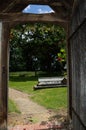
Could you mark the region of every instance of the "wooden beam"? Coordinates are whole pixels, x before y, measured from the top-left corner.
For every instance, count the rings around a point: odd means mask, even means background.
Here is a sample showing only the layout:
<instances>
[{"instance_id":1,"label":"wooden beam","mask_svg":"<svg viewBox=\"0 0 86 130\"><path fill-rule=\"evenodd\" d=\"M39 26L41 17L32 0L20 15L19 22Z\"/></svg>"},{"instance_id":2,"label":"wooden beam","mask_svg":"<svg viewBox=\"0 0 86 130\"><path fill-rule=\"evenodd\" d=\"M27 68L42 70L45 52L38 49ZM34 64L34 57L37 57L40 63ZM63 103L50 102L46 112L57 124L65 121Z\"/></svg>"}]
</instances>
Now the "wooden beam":
<instances>
[{"instance_id":1,"label":"wooden beam","mask_svg":"<svg viewBox=\"0 0 86 130\"><path fill-rule=\"evenodd\" d=\"M11 21L16 22L20 22L18 21L23 22L42 22L40 21L45 22L58 22L65 23L69 22L65 19L63 19L59 16L58 18L58 15L54 13L42 14L37 14L23 13L0 13L0 20L6 21L10 21L13 22Z\"/></svg>"},{"instance_id":2,"label":"wooden beam","mask_svg":"<svg viewBox=\"0 0 86 130\"><path fill-rule=\"evenodd\" d=\"M7 21L11 23L18 23L16 24L21 23L28 23L26 22L33 23L37 22L50 23L55 23L65 28L67 27L68 20L67 22L66 18L65 20L57 16L58 15L54 13L46 14L32 14L18 13L0 13L0 19L4 21Z\"/></svg>"},{"instance_id":3,"label":"wooden beam","mask_svg":"<svg viewBox=\"0 0 86 130\"><path fill-rule=\"evenodd\" d=\"M8 95L7 97L8 89L8 64L9 50L9 46L8 42L9 38L8 40L9 34L9 27L8 23L6 23L0 22L0 130L7 130L7 105Z\"/></svg>"},{"instance_id":4,"label":"wooden beam","mask_svg":"<svg viewBox=\"0 0 86 130\"><path fill-rule=\"evenodd\" d=\"M8 12L16 5L16 1L15 0L11 2L3 9L2 13L3 11L3 13ZM16 7L15 10L16 12Z\"/></svg>"},{"instance_id":5,"label":"wooden beam","mask_svg":"<svg viewBox=\"0 0 86 130\"><path fill-rule=\"evenodd\" d=\"M19 0L18 2L31 4L47 4L47 5L55 3L62 3L64 1L66 3L72 4L72 3L74 0L69 1L71 0L61 0L63 1L59 0L54 0L56 1L52 0Z\"/></svg>"},{"instance_id":6,"label":"wooden beam","mask_svg":"<svg viewBox=\"0 0 86 130\"><path fill-rule=\"evenodd\" d=\"M67 7L68 9L73 6L72 5L72 4L74 0L69 1L71 0L61 0L63 1L59 0L54 1L52 0L5 0L1 2L0 7L0 12L8 13L9 11L9 13L14 12L20 12L26 7L30 4L36 4L41 5L39 4L45 5L54 6L58 8L60 6L64 4L66 9Z\"/></svg>"},{"instance_id":7,"label":"wooden beam","mask_svg":"<svg viewBox=\"0 0 86 130\"><path fill-rule=\"evenodd\" d=\"M69 5L71 4L64 2L66 1L62 1L60 6L58 6L55 4L51 4L50 7L54 10L57 15L59 15L59 17L62 17L64 19L69 19L71 15L72 9L72 5Z\"/></svg>"},{"instance_id":8,"label":"wooden beam","mask_svg":"<svg viewBox=\"0 0 86 130\"><path fill-rule=\"evenodd\" d=\"M7 11L8 7L10 9L9 7L12 7L14 3L14 1L12 0L4 0L0 2L0 12L5 12L6 9Z\"/></svg>"}]
</instances>

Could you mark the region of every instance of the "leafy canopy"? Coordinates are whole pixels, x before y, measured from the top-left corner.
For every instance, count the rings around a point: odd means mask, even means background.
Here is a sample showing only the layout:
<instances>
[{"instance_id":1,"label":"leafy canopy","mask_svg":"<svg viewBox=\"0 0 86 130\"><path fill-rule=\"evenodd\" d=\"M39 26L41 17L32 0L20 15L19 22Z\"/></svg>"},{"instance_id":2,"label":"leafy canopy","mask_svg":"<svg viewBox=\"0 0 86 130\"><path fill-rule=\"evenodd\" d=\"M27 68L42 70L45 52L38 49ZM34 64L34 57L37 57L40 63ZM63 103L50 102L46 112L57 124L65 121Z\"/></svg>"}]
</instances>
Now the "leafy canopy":
<instances>
[{"instance_id":1,"label":"leafy canopy","mask_svg":"<svg viewBox=\"0 0 86 130\"><path fill-rule=\"evenodd\" d=\"M33 70L38 69L46 71L61 71L62 68L63 70L62 66L59 61L58 58L62 58L62 60L66 61L66 53L65 48L66 40L66 35L64 29L59 26L51 24L36 23L34 24L30 24L18 25L13 29L11 30L10 37L10 69L11 71L24 70Z\"/></svg>"}]
</instances>

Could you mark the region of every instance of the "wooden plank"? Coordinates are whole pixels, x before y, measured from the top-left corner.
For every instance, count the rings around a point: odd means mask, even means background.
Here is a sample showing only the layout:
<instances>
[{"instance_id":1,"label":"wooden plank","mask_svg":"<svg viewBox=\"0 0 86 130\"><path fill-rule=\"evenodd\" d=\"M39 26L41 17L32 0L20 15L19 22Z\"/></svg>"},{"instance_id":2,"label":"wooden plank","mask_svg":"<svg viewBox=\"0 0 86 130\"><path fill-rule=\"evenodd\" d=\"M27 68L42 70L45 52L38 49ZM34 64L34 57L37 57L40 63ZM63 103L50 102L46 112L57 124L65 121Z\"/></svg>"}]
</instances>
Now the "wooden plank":
<instances>
[{"instance_id":1,"label":"wooden plank","mask_svg":"<svg viewBox=\"0 0 86 130\"><path fill-rule=\"evenodd\" d=\"M13 2L14 4L13 0L2 0L4 1L0 1L0 12L4 12L4 10L6 10L10 5L11 7Z\"/></svg>"},{"instance_id":2,"label":"wooden plank","mask_svg":"<svg viewBox=\"0 0 86 130\"><path fill-rule=\"evenodd\" d=\"M69 1L71 0L62 0L64 1L59 0L55 1L45 0L5 0L1 2L0 5L0 12L2 12L6 13L7 11L7 13L12 12L21 12L24 8L30 4L47 5L54 6L58 8L59 6L60 5L65 6L63 7L67 9L72 8L73 2L74 0ZM56 8L55 9L56 11Z\"/></svg>"},{"instance_id":3,"label":"wooden plank","mask_svg":"<svg viewBox=\"0 0 86 130\"><path fill-rule=\"evenodd\" d=\"M80 39L79 38L81 44L80 45L81 60L81 69L80 67L81 71L81 83L80 98L80 103L81 101L80 108L80 116L83 121L83 122L86 126L86 20L85 23L84 23L79 31L79 35Z\"/></svg>"},{"instance_id":4,"label":"wooden plank","mask_svg":"<svg viewBox=\"0 0 86 130\"><path fill-rule=\"evenodd\" d=\"M50 23L57 24L65 28L65 31L67 29L67 25L69 21L65 19L65 20L57 15L57 14L52 13L48 14L31 14L17 13L0 13L0 18L1 20L7 22L5 21L10 22L11 26L13 26L20 23L22 24L23 23L28 23L26 22L33 23L37 22Z\"/></svg>"},{"instance_id":5,"label":"wooden plank","mask_svg":"<svg viewBox=\"0 0 86 130\"><path fill-rule=\"evenodd\" d=\"M79 116L79 117L82 121L85 126L86 123L86 85L85 87L86 83L86 70L85 72L86 64L86 59L85 61L86 54L86 40L85 42L86 36L86 22L78 31L73 37L71 40L72 48L72 53L71 51L72 57L72 106L76 112ZM73 130L76 130L76 128L79 130L80 130L80 128L78 129L79 124L81 126L80 124L76 123L75 129ZM74 118L73 121L74 123ZM83 30L82 28L83 26ZM78 46L78 50L77 48ZM75 126L75 123L74 124Z\"/></svg>"},{"instance_id":6,"label":"wooden plank","mask_svg":"<svg viewBox=\"0 0 86 130\"><path fill-rule=\"evenodd\" d=\"M71 56L72 58L71 49L71 44L69 40L67 40L67 74L68 80L67 78L68 92L68 114L71 119L72 119L72 63ZM69 27L68 29L68 38L69 36Z\"/></svg>"},{"instance_id":7,"label":"wooden plank","mask_svg":"<svg viewBox=\"0 0 86 130\"><path fill-rule=\"evenodd\" d=\"M42 21L47 22L45 21L50 22L57 22L66 23L69 21L66 19L64 19L60 16L54 13L39 14L24 13L0 13L0 19L4 21L11 21L18 22L16 21L20 22L24 21L22 22L27 22L32 21L30 22L34 21L34 22L38 21Z\"/></svg>"},{"instance_id":8,"label":"wooden plank","mask_svg":"<svg viewBox=\"0 0 86 130\"><path fill-rule=\"evenodd\" d=\"M1 67L1 55L2 51L1 53L1 47L2 35L2 23L0 23L0 124L4 121L2 120L3 114L2 110L3 108L2 101L2 90L1 83L2 85L1 72L2 68Z\"/></svg>"},{"instance_id":9,"label":"wooden plank","mask_svg":"<svg viewBox=\"0 0 86 130\"><path fill-rule=\"evenodd\" d=\"M71 54L72 58L71 59L72 67L71 71L72 69L72 106L73 110L72 113L73 119L72 117L73 123L73 130L77 130L75 129L81 130L85 130L86 128L86 21L85 17L86 13L86 1L84 0L82 2L79 0L78 1L77 5L74 9L74 13L71 26L72 26L71 30L71 34L72 34L70 38L71 50Z\"/></svg>"},{"instance_id":10,"label":"wooden plank","mask_svg":"<svg viewBox=\"0 0 86 130\"><path fill-rule=\"evenodd\" d=\"M7 103L8 97L7 99L8 95L7 97L8 91L8 87L7 89L8 85L8 64L9 50L8 52L9 48L8 40L9 36L9 25L8 23L4 23L0 22L0 102L1 104L0 113L1 111L0 116L0 120L1 118L0 123L0 130L7 130Z\"/></svg>"},{"instance_id":11,"label":"wooden plank","mask_svg":"<svg viewBox=\"0 0 86 130\"><path fill-rule=\"evenodd\" d=\"M79 53L80 46L77 39L78 39L78 33L74 35L74 36L71 40L71 48L72 62L71 61L72 65L72 106L75 112L79 115L80 113L80 86L81 88L80 80L81 82L80 77L80 61L81 63L80 58L80 51ZM79 130L78 127L80 126L79 123L81 122L78 122L78 118L76 121L76 116L74 115L72 119L73 119L74 130L76 130L76 128ZM77 48L78 45L78 50Z\"/></svg>"},{"instance_id":12,"label":"wooden plank","mask_svg":"<svg viewBox=\"0 0 86 130\"><path fill-rule=\"evenodd\" d=\"M83 1L79 0L76 0L74 4L72 17L71 20L72 18L71 23L70 28L71 26L70 30L71 29L70 35L72 35L72 34L79 26L86 17L86 0L81 0Z\"/></svg>"}]
</instances>

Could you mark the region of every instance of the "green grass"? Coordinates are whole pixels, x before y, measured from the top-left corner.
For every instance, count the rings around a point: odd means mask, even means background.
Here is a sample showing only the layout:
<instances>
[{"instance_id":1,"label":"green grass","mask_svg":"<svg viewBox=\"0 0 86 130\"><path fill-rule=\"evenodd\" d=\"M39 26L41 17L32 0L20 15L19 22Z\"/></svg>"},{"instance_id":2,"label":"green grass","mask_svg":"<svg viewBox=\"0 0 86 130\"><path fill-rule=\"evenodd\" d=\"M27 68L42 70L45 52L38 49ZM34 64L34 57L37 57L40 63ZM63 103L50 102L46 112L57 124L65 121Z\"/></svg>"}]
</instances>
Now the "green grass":
<instances>
[{"instance_id":1,"label":"green grass","mask_svg":"<svg viewBox=\"0 0 86 130\"><path fill-rule=\"evenodd\" d=\"M10 73L9 80L10 78L9 83L9 85L10 87L24 92L29 93L33 93L33 86L37 84L37 79L39 78L35 77L35 73L33 72L13 72L15 73Z\"/></svg>"},{"instance_id":2,"label":"green grass","mask_svg":"<svg viewBox=\"0 0 86 130\"><path fill-rule=\"evenodd\" d=\"M14 112L19 113L21 112L19 111L16 104L10 99L8 101L8 113Z\"/></svg>"},{"instance_id":3,"label":"green grass","mask_svg":"<svg viewBox=\"0 0 86 130\"><path fill-rule=\"evenodd\" d=\"M53 109L57 109L55 110L62 108L66 108L67 106L67 88L53 88L49 89L44 89L36 91L34 95L33 94L31 98L36 102L37 102L42 105L46 107L46 108Z\"/></svg>"},{"instance_id":4,"label":"green grass","mask_svg":"<svg viewBox=\"0 0 86 130\"><path fill-rule=\"evenodd\" d=\"M66 108L67 106L67 88L65 87L57 88L43 89L34 91L33 88L33 86L37 84L37 79L39 78L35 77L35 73L33 72L13 72L15 73L10 73L10 76L9 85L11 88L15 88L16 89L27 93L31 95L31 99L39 104L40 104L46 107L47 108L57 110L57 109Z\"/></svg>"}]
</instances>

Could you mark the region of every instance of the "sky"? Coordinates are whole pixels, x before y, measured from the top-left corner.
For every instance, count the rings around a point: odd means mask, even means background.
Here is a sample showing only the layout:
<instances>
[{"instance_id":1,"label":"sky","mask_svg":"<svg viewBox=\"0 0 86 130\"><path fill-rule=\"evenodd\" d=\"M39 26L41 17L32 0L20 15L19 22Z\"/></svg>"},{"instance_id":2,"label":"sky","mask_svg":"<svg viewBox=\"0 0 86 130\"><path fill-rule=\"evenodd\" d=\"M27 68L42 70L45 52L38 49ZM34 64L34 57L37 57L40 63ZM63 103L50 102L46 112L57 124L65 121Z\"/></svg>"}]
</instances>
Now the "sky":
<instances>
[{"instance_id":1,"label":"sky","mask_svg":"<svg viewBox=\"0 0 86 130\"><path fill-rule=\"evenodd\" d=\"M47 5L28 5L23 11L23 13L32 13L37 14L50 13L55 12Z\"/></svg>"}]
</instances>

